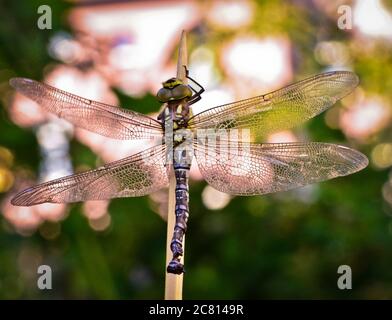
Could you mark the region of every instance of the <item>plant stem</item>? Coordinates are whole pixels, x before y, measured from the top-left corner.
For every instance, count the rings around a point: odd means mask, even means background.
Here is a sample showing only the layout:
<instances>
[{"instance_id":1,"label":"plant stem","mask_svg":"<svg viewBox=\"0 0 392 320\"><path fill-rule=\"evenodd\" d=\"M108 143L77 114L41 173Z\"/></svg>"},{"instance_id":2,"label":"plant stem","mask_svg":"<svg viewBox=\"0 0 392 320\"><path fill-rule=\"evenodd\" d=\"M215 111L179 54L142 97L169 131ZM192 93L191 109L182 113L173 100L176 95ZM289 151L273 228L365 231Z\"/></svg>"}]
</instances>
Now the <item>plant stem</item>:
<instances>
[{"instance_id":1,"label":"plant stem","mask_svg":"<svg viewBox=\"0 0 392 320\"><path fill-rule=\"evenodd\" d=\"M172 259L172 254L170 246L175 223L175 193L176 181L172 170L171 170L169 187L167 221L167 232L166 255L166 267ZM182 300L183 274L178 275L167 273L165 268L165 300ZM188 63L187 56L186 33L183 30L181 37L178 53L177 72L177 78L181 79L185 84L187 83L185 67ZM185 237L184 235L183 244L183 254L181 258L181 263L184 263L185 247Z\"/></svg>"}]
</instances>

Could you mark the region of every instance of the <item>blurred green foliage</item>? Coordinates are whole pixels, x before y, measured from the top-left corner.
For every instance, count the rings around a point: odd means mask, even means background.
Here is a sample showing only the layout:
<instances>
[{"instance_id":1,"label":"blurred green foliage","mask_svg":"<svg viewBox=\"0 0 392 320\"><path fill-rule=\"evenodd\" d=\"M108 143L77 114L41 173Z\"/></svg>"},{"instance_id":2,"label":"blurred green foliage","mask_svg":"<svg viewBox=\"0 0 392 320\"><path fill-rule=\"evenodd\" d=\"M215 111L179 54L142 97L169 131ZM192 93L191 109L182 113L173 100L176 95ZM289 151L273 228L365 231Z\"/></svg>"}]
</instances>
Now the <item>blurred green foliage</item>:
<instances>
[{"instance_id":1,"label":"blurred green foliage","mask_svg":"<svg viewBox=\"0 0 392 320\"><path fill-rule=\"evenodd\" d=\"M391 210L382 198L381 188L388 178L388 170L376 170L371 166L361 172L350 176L319 184L317 202L305 203L299 200L295 192L276 195L234 198L225 209L210 212L200 199L205 182L192 182L190 188L190 217L186 243L186 273L184 277L184 298L251 298L392 298L392 233ZM61 223L61 235L53 240L45 240L38 231L27 238L16 233L4 218L0 216L0 299L35 298L49 299L60 298L135 299L162 298L164 290L166 224L152 209L152 202L148 197L112 200L109 209L112 219L111 227L103 232L96 232L89 227L87 219L80 212L81 205L72 205L68 218ZM41 80L46 65L51 62L47 52L48 39L58 30L67 30L65 16L69 5L59 1L50 2L53 12L53 30L41 31L36 28L36 9L42 2L36 0L20 2L12 1L0 2L0 91L1 95L0 118L0 145L9 148L15 156L14 169L26 167L36 172L39 164L39 153L35 137L31 131L19 128L10 121L6 111L11 92L7 84L8 78L18 75ZM254 34L265 35L284 32L291 40L298 59L295 71L298 78L319 72L322 68L313 57L314 44L321 38L346 41L346 35L336 27L336 23L313 8L309 8L300 1L258 1L256 8L256 19L250 28ZM354 69L358 74L366 91L382 94L392 104L392 69L390 45L380 42L370 53L354 52ZM53 266L53 290L41 291L36 288L36 266L23 264L23 256L38 253L43 263ZM311 140L345 142L345 136L339 131L328 128L321 115L307 125ZM340 291L336 286L338 266L344 264L351 265L353 272L353 290ZM94 165L95 157L91 150L74 141L71 152L74 163ZM224 31L207 33L205 40L210 46L218 46L220 39L234 35ZM140 110L151 111L152 97L136 100ZM135 99L121 95L122 105L134 105ZM377 139L362 147L362 151L368 154ZM49 222L40 228L51 227Z\"/></svg>"}]
</instances>

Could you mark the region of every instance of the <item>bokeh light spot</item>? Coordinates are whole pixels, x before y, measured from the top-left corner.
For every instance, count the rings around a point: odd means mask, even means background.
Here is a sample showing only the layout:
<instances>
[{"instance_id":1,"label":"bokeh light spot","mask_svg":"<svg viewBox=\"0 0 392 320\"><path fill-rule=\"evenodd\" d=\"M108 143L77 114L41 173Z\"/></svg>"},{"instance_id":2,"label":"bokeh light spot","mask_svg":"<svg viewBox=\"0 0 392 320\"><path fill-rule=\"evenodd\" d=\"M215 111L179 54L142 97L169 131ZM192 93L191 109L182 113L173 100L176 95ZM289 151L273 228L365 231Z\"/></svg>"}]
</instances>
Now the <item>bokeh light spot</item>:
<instances>
[{"instance_id":1,"label":"bokeh light spot","mask_svg":"<svg viewBox=\"0 0 392 320\"><path fill-rule=\"evenodd\" d=\"M8 191L12 186L14 181L14 177L12 173L7 169L3 167L0 167L0 193Z\"/></svg>"},{"instance_id":2,"label":"bokeh light spot","mask_svg":"<svg viewBox=\"0 0 392 320\"><path fill-rule=\"evenodd\" d=\"M231 199L231 196L225 193L223 193L219 191L208 185L207 185L203 191L202 194L202 199L204 204L208 209L213 210L218 210L223 208L227 206Z\"/></svg>"},{"instance_id":3,"label":"bokeh light spot","mask_svg":"<svg viewBox=\"0 0 392 320\"><path fill-rule=\"evenodd\" d=\"M379 168L382 169L386 168L392 165L392 143L380 143L374 147L371 154L371 158L374 165Z\"/></svg>"}]
</instances>

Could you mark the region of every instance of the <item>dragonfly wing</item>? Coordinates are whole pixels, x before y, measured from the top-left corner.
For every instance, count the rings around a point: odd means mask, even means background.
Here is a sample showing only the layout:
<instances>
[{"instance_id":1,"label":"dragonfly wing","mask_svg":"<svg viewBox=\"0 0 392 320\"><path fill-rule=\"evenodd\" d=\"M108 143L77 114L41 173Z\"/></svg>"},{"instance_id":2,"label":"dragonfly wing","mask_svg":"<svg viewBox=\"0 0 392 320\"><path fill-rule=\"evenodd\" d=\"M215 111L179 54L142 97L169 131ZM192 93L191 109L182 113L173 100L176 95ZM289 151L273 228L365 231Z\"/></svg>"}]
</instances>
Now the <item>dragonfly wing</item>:
<instances>
[{"instance_id":1,"label":"dragonfly wing","mask_svg":"<svg viewBox=\"0 0 392 320\"><path fill-rule=\"evenodd\" d=\"M65 119L76 126L111 138L120 139L145 139L153 137L160 137L162 134L162 128L159 122L154 119L142 114L125 109L83 98L78 96L61 90L40 82L24 78L12 78L9 83L19 92L41 105L45 110L55 114L61 118Z\"/></svg>"},{"instance_id":2,"label":"dragonfly wing","mask_svg":"<svg viewBox=\"0 0 392 320\"><path fill-rule=\"evenodd\" d=\"M358 85L358 77L353 73L345 71L337 71L317 75L268 94L220 106L207 110L196 115L189 120L189 127L193 129L222 129L243 128L251 130L251 134L255 137L264 137L271 133L291 128L298 125L315 116L333 105L334 103L348 94Z\"/></svg>"},{"instance_id":3,"label":"dragonfly wing","mask_svg":"<svg viewBox=\"0 0 392 320\"><path fill-rule=\"evenodd\" d=\"M225 143L221 142L212 147L195 143L195 154L200 171L207 182L216 189L223 192L236 195L256 195L288 190L309 184L351 174L360 170L367 166L368 160L362 153L346 147L333 144L321 143L291 143L261 144Z\"/></svg>"},{"instance_id":4,"label":"dragonfly wing","mask_svg":"<svg viewBox=\"0 0 392 320\"><path fill-rule=\"evenodd\" d=\"M131 197L142 196L158 190L168 185L168 177L165 165L166 153L166 147L163 145L159 145L118 161L110 163L100 168L93 170L68 176L34 186L23 191L16 195L11 201L12 205L23 206L29 206L47 202L54 203L67 203L91 200L102 200L121 197Z\"/></svg>"}]
</instances>

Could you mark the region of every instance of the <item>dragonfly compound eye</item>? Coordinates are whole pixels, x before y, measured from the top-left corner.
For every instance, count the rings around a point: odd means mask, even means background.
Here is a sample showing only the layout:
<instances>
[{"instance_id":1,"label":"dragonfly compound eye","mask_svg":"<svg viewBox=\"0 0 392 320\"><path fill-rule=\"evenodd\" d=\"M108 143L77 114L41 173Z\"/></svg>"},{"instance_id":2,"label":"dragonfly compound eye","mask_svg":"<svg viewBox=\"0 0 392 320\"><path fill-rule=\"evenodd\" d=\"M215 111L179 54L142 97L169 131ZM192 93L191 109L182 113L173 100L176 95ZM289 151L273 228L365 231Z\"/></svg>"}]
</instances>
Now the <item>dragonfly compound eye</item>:
<instances>
[{"instance_id":1,"label":"dragonfly compound eye","mask_svg":"<svg viewBox=\"0 0 392 320\"><path fill-rule=\"evenodd\" d=\"M172 92L174 99L181 99L192 96L192 92L190 88L187 85L181 84L172 89Z\"/></svg>"},{"instance_id":2,"label":"dragonfly compound eye","mask_svg":"<svg viewBox=\"0 0 392 320\"><path fill-rule=\"evenodd\" d=\"M168 102L172 97L172 93L170 89L165 88L161 88L158 92L157 94L157 98L159 102Z\"/></svg>"}]
</instances>

